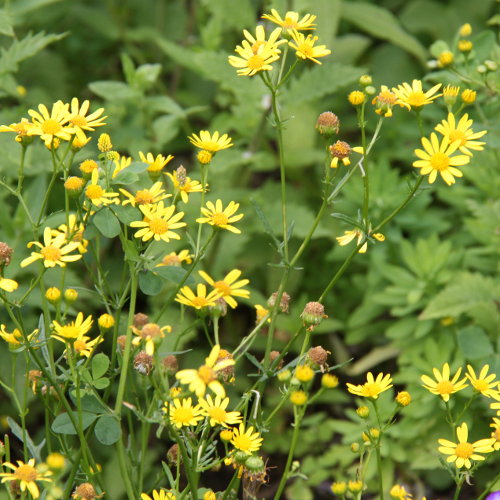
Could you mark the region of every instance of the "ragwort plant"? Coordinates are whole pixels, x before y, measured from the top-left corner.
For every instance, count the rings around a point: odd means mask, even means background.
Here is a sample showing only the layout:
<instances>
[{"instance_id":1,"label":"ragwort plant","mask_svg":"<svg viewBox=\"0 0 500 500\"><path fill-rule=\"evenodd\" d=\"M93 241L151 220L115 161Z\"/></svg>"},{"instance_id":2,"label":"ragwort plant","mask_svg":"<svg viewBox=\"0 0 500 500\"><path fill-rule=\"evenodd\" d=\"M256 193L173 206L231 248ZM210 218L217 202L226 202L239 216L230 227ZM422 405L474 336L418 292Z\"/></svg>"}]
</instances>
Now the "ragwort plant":
<instances>
[{"instance_id":1,"label":"ragwort plant","mask_svg":"<svg viewBox=\"0 0 500 500\"><path fill-rule=\"evenodd\" d=\"M248 30L228 61L242 78L259 78L269 92L279 157L282 239L278 238L259 207L255 207L279 257L280 283L265 306L255 303L256 323L231 352L220 345L219 326L224 317L250 296L249 279L241 269L229 269L225 276L214 276L208 266L207 252L226 231L234 239L244 231L244 215L237 200L210 199L209 182L212 159L234 145L229 134L204 130L189 136L198 163L191 176L183 165L175 165L173 156L139 151L135 159L115 152L110 135L103 133L98 136L98 155L87 154L93 134L106 123L103 107L90 113L90 101L55 102L50 109L42 104L17 123L1 126L0 131L13 133L21 151L17 183L0 182L21 208L32 232L32 240L15 249L25 257L19 263L19 282L9 277L13 251L8 241L0 243L0 293L7 317L0 331L12 354L12 382L0 380L17 411L17 419L9 418L11 435L7 434L2 452L5 456L0 474L9 497L97 499L106 494L105 477L98 461L101 446L114 446L127 498L147 500L256 498L271 474L278 479L273 498L281 498L289 480L302 474L294 460L307 410L327 391L338 388L337 366L329 366L329 351L311 344L311 335L327 316L322 303L355 257L386 240L382 230L418 195L425 180L453 185L471 165L475 152L484 149L486 130L478 131L463 107L474 102L475 91L466 88L459 103L455 89L438 83L426 90L420 80L377 91L367 75L347 98L358 114L359 144L353 147L342 139L340 119L331 111L320 114L316 126L324 141L324 165L316 218L298 247L291 246L293 227L287 213L287 189L283 131L288 118L281 115L280 92L303 64L318 64L331 53L313 34L315 16L288 12L282 17L275 9L263 16L273 27L258 25L253 33ZM336 240L353 248L319 295L309 302L295 322L295 331L281 352L275 350L277 316L288 312L290 297L286 292L291 274L300 272L301 258L320 222L351 179L360 175L364 187L358 214L330 213L349 227ZM412 402L408 391L399 391L389 411L380 412L379 397L394 387L391 374L369 372L363 385L347 384L348 392L369 402L356 410L363 441L350 446L359 459L350 479L335 477L330 491L342 498L361 498L365 491L376 491L380 498L411 498L403 485L384 485L381 444L397 421L397 414ZM453 394L466 388L468 379L477 396L500 400L497 377L484 366L478 376L470 365L466 378L460 379L460 368L451 379L448 363L434 371L435 380L423 374L424 387L443 399L451 440L456 432L458 443L441 437L437 450L447 457L444 463L456 483L455 499L478 466L500 448L499 418L492 419L493 435L471 442L464 416L470 403L459 412L448 403ZM422 145L415 150L414 173L396 208L375 221L370 211L370 176L377 143L385 121L404 108L414 114ZM25 191L24 170L26 153L35 141L42 141L52 164L52 174L43 199L33 206ZM273 419L289 403L293 409L292 435L285 464L279 471L261 454ZM44 438L36 445L26 423L31 391L44 407ZM199 337L197 350L203 361L197 366L180 369L182 338L195 331ZM231 387L244 358L255 366L254 383L240 395ZM81 292L70 285L77 272L99 302L99 311L86 312L79 299ZM164 443L166 458L152 475L147 469L148 445L153 436ZM233 470L229 483L214 491L205 485L206 473L223 467ZM445 102L442 120L429 133L420 113L425 106L436 106ZM145 296L166 289L160 309L140 313ZM262 404L268 383L279 385L281 396L269 411ZM266 345L261 361L251 352L260 331L266 331ZM116 252L119 271L111 274L104 264L103 252ZM58 209L49 214L49 199L62 183L64 189ZM36 296L39 322L31 325L24 313ZM365 474L373 456L376 463L376 480L370 483ZM17 369L25 372L22 392L14 386ZM283 360L296 343L300 354L285 364ZM373 109L377 120L372 135L367 127ZM171 338L172 349L166 352L163 346ZM483 498L494 485L494 480L484 489ZM499 403L491 403L491 409L499 411ZM444 66L450 55L439 57Z\"/></svg>"}]
</instances>

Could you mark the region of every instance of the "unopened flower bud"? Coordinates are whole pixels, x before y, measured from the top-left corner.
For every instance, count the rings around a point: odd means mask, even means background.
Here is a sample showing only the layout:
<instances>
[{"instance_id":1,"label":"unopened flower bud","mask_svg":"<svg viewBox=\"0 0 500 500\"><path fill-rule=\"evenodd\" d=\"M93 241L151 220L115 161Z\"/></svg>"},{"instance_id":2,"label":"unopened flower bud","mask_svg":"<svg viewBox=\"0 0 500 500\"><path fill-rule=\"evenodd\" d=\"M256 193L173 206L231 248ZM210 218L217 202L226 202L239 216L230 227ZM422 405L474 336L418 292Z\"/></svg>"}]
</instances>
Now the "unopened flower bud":
<instances>
[{"instance_id":1,"label":"unopened flower bud","mask_svg":"<svg viewBox=\"0 0 500 500\"><path fill-rule=\"evenodd\" d=\"M297 406L301 406L305 404L306 403L308 398L307 393L301 390L296 390L298 391L292 391L289 398L292 403L293 404Z\"/></svg>"},{"instance_id":2,"label":"unopened flower bud","mask_svg":"<svg viewBox=\"0 0 500 500\"><path fill-rule=\"evenodd\" d=\"M470 24L468 23L466 23L462 25L459 30L459 35L463 37L466 37L471 35L472 33L472 28Z\"/></svg>"},{"instance_id":3,"label":"unopened flower bud","mask_svg":"<svg viewBox=\"0 0 500 500\"><path fill-rule=\"evenodd\" d=\"M102 153L111 151L113 146L112 145L111 140L109 134L105 133L103 133L99 136L98 141L98 147L99 151L104 152Z\"/></svg>"},{"instance_id":4,"label":"unopened flower bud","mask_svg":"<svg viewBox=\"0 0 500 500\"><path fill-rule=\"evenodd\" d=\"M287 313L289 309L289 305L290 297L288 293L284 292L283 291L280 301L279 307L281 312L286 313ZM277 292L274 292L269 298L267 302L267 304L270 308L274 307L276 302Z\"/></svg>"},{"instance_id":5,"label":"unopened flower bud","mask_svg":"<svg viewBox=\"0 0 500 500\"><path fill-rule=\"evenodd\" d=\"M395 398L398 404L404 407L409 405L411 402L411 395L406 391L402 391L397 394L396 398Z\"/></svg>"},{"instance_id":6,"label":"unopened flower bud","mask_svg":"<svg viewBox=\"0 0 500 500\"><path fill-rule=\"evenodd\" d=\"M229 429L225 429L221 431L219 435L222 441L229 441L232 439L233 435L233 431Z\"/></svg>"},{"instance_id":7,"label":"unopened flower bud","mask_svg":"<svg viewBox=\"0 0 500 500\"><path fill-rule=\"evenodd\" d=\"M50 303L55 305L61 301L61 291L56 287L51 287L46 290L45 296L46 298Z\"/></svg>"},{"instance_id":8,"label":"unopened flower bud","mask_svg":"<svg viewBox=\"0 0 500 500\"><path fill-rule=\"evenodd\" d=\"M469 40L459 40L457 44L458 49L462 52L467 53L471 51L473 47L473 43Z\"/></svg>"},{"instance_id":9,"label":"unopened flower bud","mask_svg":"<svg viewBox=\"0 0 500 500\"><path fill-rule=\"evenodd\" d=\"M346 483L342 481L343 482L336 482L332 483L331 488L332 493L339 496L345 494L347 489L347 487Z\"/></svg>"},{"instance_id":10,"label":"unopened flower bud","mask_svg":"<svg viewBox=\"0 0 500 500\"><path fill-rule=\"evenodd\" d=\"M55 452L53 452L48 455L46 459L46 463L49 468L50 469L54 471L60 471L64 469L66 462L65 458L62 454Z\"/></svg>"},{"instance_id":11,"label":"unopened flower bud","mask_svg":"<svg viewBox=\"0 0 500 500\"><path fill-rule=\"evenodd\" d=\"M470 89L466 89L462 92L461 97L462 101L466 104L471 104L475 102L477 93L474 90Z\"/></svg>"},{"instance_id":12,"label":"unopened flower bud","mask_svg":"<svg viewBox=\"0 0 500 500\"><path fill-rule=\"evenodd\" d=\"M351 452L352 451L354 453L359 453L360 447L359 443L355 442L350 445Z\"/></svg>"},{"instance_id":13,"label":"unopened flower bud","mask_svg":"<svg viewBox=\"0 0 500 500\"><path fill-rule=\"evenodd\" d=\"M366 97L364 93L356 90L349 93L348 97L348 101L354 106L358 106L365 102Z\"/></svg>"},{"instance_id":14,"label":"unopened flower bud","mask_svg":"<svg viewBox=\"0 0 500 500\"><path fill-rule=\"evenodd\" d=\"M377 439L379 438L380 434L380 430L376 428L371 428L369 432L371 437L376 440Z\"/></svg>"},{"instance_id":15,"label":"unopened flower bud","mask_svg":"<svg viewBox=\"0 0 500 500\"><path fill-rule=\"evenodd\" d=\"M311 381L314 377L315 372L314 371L309 365L298 365L295 370L295 377L301 382L307 382Z\"/></svg>"},{"instance_id":16,"label":"unopened flower bud","mask_svg":"<svg viewBox=\"0 0 500 500\"><path fill-rule=\"evenodd\" d=\"M284 382L288 381L291 377L291 373L290 370L287 369L282 371L277 374L277 377L279 381Z\"/></svg>"},{"instance_id":17,"label":"unopened flower bud","mask_svg":"<svg viewBox=\"0 0 500 500\"><path fill-rule=\"evenodd\" d=\"M363 487L363 482L361 481L349 481L348 486L349 491L353 493L357 493L362 491Z\"/></svg>"},{"instance_id":18,"label":"unopened flower bud","mask_svg":"<svg viewBox=\"0 0 500 500\"><path fill-rule=\"evenodd\" d=\"M339 133L340 122L338 117L332 112L328 111L320 114L317 120L316 124L316 128L321 135L327 138Z\"/></svg>"},{"instance_id":19,"label":"unopened flower bud","mask_svg":"<svg viewBox=\"0 0 500 500\"><path fill-rule=\"evenodd\" d=\"M367 74L363 75L359 78L359 84L366 87L372 84L372 77L369 75L365 75Z\"/></svg>"},{"instance_id":20,"label":"unopened flower bud","mask_svg":"<svg viewBox=\"0 0 500 500\"><path fill-rule=\"evenodd\" d=\"M337 376L327 373L322 376L321 383L324 388L329 388L329 389L337 387L339 385L339 381Z\"/></svg>"},{"instance_id":21,"label":"unopened flower bud","mask_svg":"<svg viewBox=\"0 0 500 500\"><path fill-rule=\"evenodd\" d=\"M256 472L264 470L265 466L263 459L259 456L249 456L246 460L244 464L244 465L248 470L252 472Z\"/></svg>"},{"instance_id":22,"label":"unopened flower bud","mask_svg":"<svg viewBox=\"0 0 500 500\"><path fill-rule=\"evenodd\" d=\"M85 182L82 178L75 176L71 176L67 178L64 184L64 187L68 193L69 196L74 197L78 197L81 193L83 189Z\"/></svg>"},{"instance_id":23,"label":"unopened flower bud","mask_svg":"<svg viewBox=\"0 0 500 500\"><path fill-rule=\"evenodd\" d=\"M359 416L364 419L368 418L370 411L368 407L366 406L362 406L357 408L356 412L358 415Z\"/></svg>"},{"instance_id":24,"label":"unopened flower bud","mask_svg":"<svg viewBox=\"0 0 500 500\"><path fill-rule=\"evenodd\" d=\"M485 74L488 71L486 65L482 64L481 64L476 67L476 71L481 74Z\"/></svg>"},{"instance_id":25,"label":"unopened flower bud","mask_svg":"<svg viewBox=\"0 0 500 500\"><path fill-rule=\"evenodd\" d=\"M149 375L151 372L153 364L153 357L148 354L144 351L140 351L134 358L134 369L143 375Z\"/></svg>"},{"instance_id":26,"label":"unopened flower bud","mask_svg":"<svg viewBox=\"0 0 500 500\"><path fill-rule=\"evenodd\" d=\"M484 63L488 70L489 71L496 71L498 68L498 66L496 62L491 60L485 60Z\"/></svg>"},{"instance_id":27,"label":"unopened flower bud","mask_svg":"<svg viewBox=\"0 0 500 500\"><path fill-rule=\"evenodd\" d=\"M454 59L453 53L450 51L444 51L439 54L438 59L438 66L442 68L448 66L452 64Z\"/></svg>"},{"instance_id":28,"label":"unopened flower bud","mask_svg":"<svg viewBox=\"0 0 500 500\"><path fill-rule=\"evenodd\" d=\"M75 290L71 288L67 289L66 289L64 293L64 298L67 303L71 303L75 302L78 298L78 292Z\"/></svg>"},{"instance_id":29,"label":"unopened flower bud","mask_svg":"<svg viewBox=\"0 0 500 500\"><path fill-rule=\"evenodd\" d=\"M213 155L211 152L204 150L200 150L197 155L197 158L200 164L205 165L210 163L212 159Z\"/></svg>"},{"instance_id":30,"label":"unopened flower bud","mask_svg":"<svg viewBox=\"0 0 500 500\"><path fill-rule=\"evenodd\" d=\"M370 96L375 95L377 91L377 90L374 86L370 85L366 87L365 88L365 93Z\"/></svg>"},{"instance_id":31,"label":"unopened flower bud","mask_svg":"<svg viewBox=\"0 0 500 500\"><path fill-rule=\"evenodd\" d=\"M103 313L98 319L98 325L101 331L104 332L109 331L115 324L115 322L114 317L106 313Z\"/></svg>"},{"instance_id":32,"label":"unopened flower bud","mask_svg":"<svg viewBox=\"0 0 500 500\"><path fill-rule=\"evenodd\" d=\"M324 307L321 303L317 302L308 302L300 316L303 321L304 326L309 328L313 328L321 323L323 319L328 317L323 313L325 312ZM325 364L324 363L317 363L319 364Z\"/></svg>"},{"instance_id":33,"label":"unopened flower bud","mask_svg":"<svg viewBox=\"0 0 500 500\"><path fill-rule=\"evenodd\" d=\"M92 160L88 159L90 160L84 160L81 164L80 162L79 168L81 172L84 179L88 180L91 178L92 174L93 171L98 168L98 165L96 161Z\"/></svg>"},{"instance_id":34,"label":"unopened flower bud","mask_svg":"<svg viewBox=\"0 0 500 500\"><path fill-rule=\"evenodd\" d=\"M203 498L203 500L217 500L216 495L212 490L208 490L210 491L205 492Z\"/></svg>"}]
</instances>

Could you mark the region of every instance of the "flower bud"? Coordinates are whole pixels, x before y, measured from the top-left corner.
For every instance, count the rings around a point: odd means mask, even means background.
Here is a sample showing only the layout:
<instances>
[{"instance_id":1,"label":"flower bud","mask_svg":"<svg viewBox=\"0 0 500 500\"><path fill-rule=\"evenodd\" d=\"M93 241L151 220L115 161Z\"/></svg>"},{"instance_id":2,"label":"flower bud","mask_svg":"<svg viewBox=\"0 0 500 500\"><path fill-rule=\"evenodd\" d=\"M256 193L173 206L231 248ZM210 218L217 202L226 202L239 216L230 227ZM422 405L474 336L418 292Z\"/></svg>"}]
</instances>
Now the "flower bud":
<instances>
[{"instance_id":1,"label":"flower bud","mask_svg":"<svg viewBox=\"0 0 500 500\"><path fill-rule=\"evenodd\" d=\"M103 313L98 319L98 324L99 328L103 333L109 331L115 324L115 322L114 317L106 313Z\"/></svg>"},{"instance_id":2,"label":"flower bud","mask_svg":"<svg viewBox=\"0 0 500 500\"><path fill-rule=\"evenodd\" d=\"M216 498L216 494L211 490L204 493L203 500L217 500Z\"/></svg>"},{"instance_id":3,"label":"flower bud","mask_svg":"<svg viewBox=\"0 0 500 500\"><path fill-rule=\"evenodd\" d=\"M475 102L477 93L474 90L470 89L466 89L462 92L461 97L462 101L466 104L471 104Z\"/></svg>"},{"instance_id":4,"label":"flower bud","mask_svg":"<svg viewBox=\"0 0 500 500\"><path fill-rule=\"evenodd\" d=\"M356 412L358 415L359 416L364 419L368 418L370 411L368 407L366 406L361 406L357 408Z\"/></svg>"},{"instance_id":5,"label":"flower bud","mask_svg":"<svg viewBox=\"0 0 500 500\"><path fill-rule=\"evenodd\" d=\"M328 318L324 313L324 307L321 303L317 302L308 302L300 316L303 321L304 326L309 328L313 328L321 323L323 319ZM322 362L317 364L323 364Z\"/></svg>"},{"instance_id":6,"label":"flower bud","mask_svg":"<svg viewBox=\"0 0 500 500\"><path fill-rule=\"evenodd\" d=\"M295 377L301 382L307 382L311 381L314 377L314 370L308 365L298 365L295 370Z\"/></svg>"},{"instance_id":7,"label":"flower bud","mask_svg":"<svg viewBox=\"0 0 500 500\"><path fill-rule=\"evenodd\" d=\"M105 133L103 133L99 136L98 141L98 147L99 151L104 152L102 153L111 151L113 147L111 141L109 134Z\"/></svg>"},{"instance_id":8,"label":"flower bud","mask_svg":"<svg viewBox=\"0 0 500 500\"><path fill-rule=\"evenodd\" d=\"M349 93L348 97L348 101L354 106L358 106L365 102L366 97L364 93L356 90Z\"/></svg>"},{"instance_id":9,"label":"flower bud","mask_svg":"<svg viewBox=\"0 0 500 500\"><path fill-rule=\"evenodd\" d=\"M78 297L78 292L75 290L71 288L67 289L66 289L64 293L64 298L67 303L72 303L76 301Z\"/></svg>"},{"instance_id":10,"label":"flower bud","mask_svg":"<svg viewBox=\"0 0 500 500\"><path fill-rule=\"evenodd\" d=\"M284 382L288 381L291 377L291 373L290 370L287 369L282 371L277 374L277 377L279 381Z\"/></svg>"},{"instance_id":11,"label":"flower bud","mask_svg":"<svg viewBox=\"0 0 500 500\"><path fill-rule=\"evenodd\" d=\"M93 171L98 168L98 165L96 161L88 159L80 163L79 168L82 175L84 179L88 180L91 178L92 174Z\"/></svg>"},{"instance_id":12,"label":"flower bud","mask_svg":"<svg viewBox=\"0 0 500 500\"><path fill-rule=\"evenodd\" d=\"M250 455L246 460L244 464L247 469L252 472L258 472L264 470L265 466L263 459L259 456L254 456Z\"/></svg>"},{"instance_id":13,"label":"flower bud","mask_svg":"<svg viewBox=\"0 0 500 500\"><path fill-rule=\"evenodd\" d=\"M64 456L59 453L55 452L52 452L47 456L46 461L47 466L53 471L60 471L64 469L66 462Z\"/></svg>"},{"instance_id":14,"label":"flower bud","mask_svg":"<svg viewBox=\"0 0 500 500\"><path fill-rule=\"evenodd\" d=\"M229 429L225 429L221 431L219 435L222 441L229 441L232 439L233 435L233 431Z\"/></svg>"},{"instance_id":15,"label":"flower bud","mask_svg":"<svg viewBox=\"0 0 500 500\"><path fill-rule=\"evenodd\" d=\"M365 88L365 93L370 96L374 95L377 91L375 87L371 85L370 85Z\"/></svg>"},{"instance_id":16,"label":"flower bud","mask_svg":"<svg viewBox=\"0 0 500 500\"><path fill-rule=\"evenodd\" d=\"M468 23L466 23L462 25L459 30L459 35L463 37L466 37L471 35L472 33L472 28L470 24Z\"/></svg>"},{"instance_id":17,"label":"flower bud","mask_svg":"<svg viewBox=\"0 0 500 500\"><path fill-rule=\"evenodd\" d=\"M308 397L306 393L305 392L301 390L296 390L298 391L292 391L289 398L293 405L300 406L304 405L307 401Z\"/></svg>"},{"instance_id":18,"label":"flower bud","mask_svg":"<svg viewBox=\"0 0 500 500\"><path fill-rule=\"evenodd\" d=\"M337 387L339 383L338 377L334 375L327 373L322 376L321 383L323 387L329 389Z\"/></svg>"},{"instance_id":19,"label":"flower bud","mask_svg":"<svg viewBox=\"0 0 500 500\"><path fill-rule=\"evenodd\" d=\"M460 52L462 52L467 53L471 51L473 47L473 43L469 40L459 40L457 44L457 46Z\"/></svg>"},{"instance_id":20,"label":"flower bud","mask_svg":"<svg viewBox=\"0 0 500 500\"><path fill-rule=\"evenodd\" d=\"M342 481L343 482L336 482L332 483L331 488L332 493L336 495L344 495L347 489L347 487L346 483Z\"/></svg>"},{"instance_id":21,"label":"flower bud","mask_svg":"<svg viewBox=\"0 0 500 500\"><path fill-rule=\"evenodd\" d=\"M362 491L363 487L363 482L361 481L349 481L348 486L349 491L353 493L357 493Z\"/></svg>"},{"instance_id":22,"label":"flower bud","mask_svg":"<svg viewBox=\"0 0 500 500\"><path fill-rule=\"evenodd\" d=\"M397 403L403 407L408 406L411 402L411 395L406 391L400 391L402 392L398 392L398 393L395 399L396 399Z\"/></svg>"},{"instance_id":23,"label":"flower bud","mask_svg":"<svg viewBox=\"0 0 500 500\"><path fill-rule=\"evenodd\" d=\"M197 155L197 158L200 164L205 165L210 163L212 159L213 155L211 152L204 150L200 150Z\"/></svg>"},{"instance_id":24,"label":"flower bud","mask_svg":"<svg viewBox=\"0 0 500 500\"><path fill-rule=\"evenodd\" d=\"M48 301L52 304L54 305L60 302L61 300L61 291L56 287L50 287L50 288L46 290L45 296Z\"/></svg>"},{"instance_id":25,"label":"flower bud","mask_svg":"<svg viewBox=\"0 0 500 500\"><path fill-rule=\"evenodd\" d=\"M359 453L360 447L359 443L355 442L351 444L350 448L353 453Z\"/></svg>"},{"instance_id":26,"label":"flower bud","mask_svg":"<svg viewBox=\"0 0 500 500\"><path fill-rule=\"evenodd\" d=\"M365 75L367 74L363 75L359 78L359 84L366 87L372 84L372 77L369 75Z\"/></svg>"},{"instance_id":27,"label":"flower bud","mask_svg":"<svg viewBox=\"0 0 500 500\"><path fill-rule=\"evenodd\" d=\"M68 193L69 196L74 197L78 197L81 193L83 189L85 182L81 177L71 176L67 178L64 184L64 187Z\"/></svg>"},{"instance_id":28,"label":"flower bud","mask_svg":"<svg viewBox=\"0 0 500 500\"><path fill-rule=\"evenodd\" d=\"M376 428L371 428L369 431L371 437L375 440L377 440L379 438L380 434L380 430Z\"/></svg>"},{"instance_id":29,"label":"flower bud","mask_svg":"<svg viewBox=\"0 0 500 500\"><path fill-rule=\"evenodd\" d=\"M452 64L454 59L453 53L450 51L444 51L439 54L438 59L438 66L442 68L448 66Z\"/></svg>"}]
</instances>

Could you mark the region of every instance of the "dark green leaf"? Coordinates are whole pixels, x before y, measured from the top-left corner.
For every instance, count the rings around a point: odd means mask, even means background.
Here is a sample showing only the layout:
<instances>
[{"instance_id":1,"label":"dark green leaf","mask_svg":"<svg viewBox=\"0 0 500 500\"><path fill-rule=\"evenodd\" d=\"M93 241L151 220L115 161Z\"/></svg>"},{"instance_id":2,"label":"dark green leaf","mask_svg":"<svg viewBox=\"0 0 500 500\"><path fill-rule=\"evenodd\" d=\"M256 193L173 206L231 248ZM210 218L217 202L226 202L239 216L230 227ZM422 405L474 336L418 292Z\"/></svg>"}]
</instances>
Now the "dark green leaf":
<instances>
[{"instance_id":1,"label":"dark green leaf","mask_svg":"<svg viewBox=\"0 0 500 500\"><path fill-rule=\"evenodd\" d=\"M103 353L99 353L93 357L92 362L92 376L94 380L95 380L103 376L107 371L109 367L110 362L108 357Z\"/></svg>"},{"instance_id":2,"label":"dark green leaf","mask_svg":"<svg viewBox=\"0 0 500 500\"><path fill-rule=\"evenodd\" d=\"M469 326L458 331L457 338L458 336L458 343L465 358L471 360L484 358L494 353L494 349L488 336L482 329L476 326Z\"/></svg>"},{"instance_id":3,"label":"dark green leaf","mask_svg":"<svg viewBox=\"0 0 500 500\"><path fill-rule=\"evenodd\" d=\"M119 221L110 208L106 207L98 211L94 216L92 221L97 228L101 233L103 235L108 238L112 238L120 234L120 230L121 226Z\"/></svg>"},{"instance_id":4,"label":"dark green leaf","mask_svg":"<svg viewBox=\"0 0 500 500\"><path fill-rule=\"evenodd\" d=\"M72 423L68 414L69 413L62 413L56 417L52 424L51 428L55 433L64 434L76 435L77 432ZM92 424L97 417L97 415L87 412L83 411L81 412L82 420L82 426L83 430ZM77 412L72 412L73 417L76 423L78 421L78 416Z\"/></svg>"},{"instance_id":5,"label":"dark green leaf","mask_svg":"<svg viewBox=\"0 0 500 500\"><path fill-rule=\"evenodd\" d=\"M187 271L181 267L173 266L158 266L160 267L155 267L154 272L161 277L166 279L175 283L180 283L184 277ZM185 282L187 284L194 284L195 282L191 275L190 275Z\"/></svg>"},{"instance_id":6,"label":"dark green leaf","mask_svg":"<svg viewBox=\"0 0 500 500\"><path fill-rule=\"evenodd\" d=\"M99 418L96 424L94 432L99 442L105 445L111 445L115 443L120 439L121 435L121 427L118 421L113 417L109 415L104 415Z\"/></svg>"},{"instance_id":7,"label":"dark green leaf","mask_svg":"<svg viewBox=\"0 0 500 500\"><path fill-rule=\"evenodd\" d=\"M134 221L139 221L143 219L142 213L137 208L130 205L117 205L111 208L113 212L120 221L124 224L128 225Z\"/></svg>"},{"instance_id":8,"label":"dark green leaf","mask_svg":"<svg viewBox=\"0 0 500 500\"><path fill-rule=\"evenodd\" d=\"M137 90L132 88L125 83L117 81L97 81L89 84L90 90L100 97L111 101L116 100L134 100L138 98L140 94Z\"/></svg>"},{"instance_id":9,"label":"dark green leaf","mask_svg":"<svg viewBox=\"0 0 500 500\"><path fill-rule=\"evenodd\" d=\"M141 271L139 274L139 287L144 294L149 295L156 295L162 290L163 286L163 280L158 276L149 271Z\"/></svg>"}]
</instances>

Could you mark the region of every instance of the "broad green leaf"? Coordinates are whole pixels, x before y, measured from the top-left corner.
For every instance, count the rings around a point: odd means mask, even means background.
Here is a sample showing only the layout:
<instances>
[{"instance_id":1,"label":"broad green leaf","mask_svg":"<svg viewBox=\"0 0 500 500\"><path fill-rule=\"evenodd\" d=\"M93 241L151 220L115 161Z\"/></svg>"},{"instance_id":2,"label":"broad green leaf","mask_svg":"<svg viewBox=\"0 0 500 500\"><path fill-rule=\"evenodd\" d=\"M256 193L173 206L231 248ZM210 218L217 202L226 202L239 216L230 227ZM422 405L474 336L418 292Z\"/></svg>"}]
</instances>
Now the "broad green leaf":
<instances>
[{"instance_id":1,"label":"broad green leaf","mask_svg":"<svg viewBox=\"0 0 500 500\"><path fill-rule=\"evenodd\" d=\"M54 420L52 424L51 428L55 433L62 434L76 435L77 432L72 423L68 414L66 412L57 416ZM82 426L83 430L90 426L98 416L94 414L83 411L81 412L82 422ZM78 416L77 412L73 411L72 414L75 422L78 422Z\"/></svg>"},{"instance_id":2,"label":"broad green leaf","mask_svg":"<svg viewBox=\"0 0 500 500\"><path fill-rule=\"evenodd\" d=\"M120 221L124 224L128 225L134 221L139 221L143 219L143 216L139 209L130 205L117 205L112 207L113 212Z\"/></svg>"},{"instance_id":3,"label":"broad green leaf","mask_svg":"<svg viewBox=\"0 0 500 500\"><path fill-rule=\"evenodd\" d=\"M149 295L157 295L162 289L164 284L162 279L158 276L149 271L141 271L139 274L139 287L144 294Z\"/></svg>"},{"instance_id":4,"label":"broad green leaf","mask_svg":"<svg viewBox=\"0 0 500 500\"><path fill-rule=\"evenodd\" d=\"M142 89L147 89L153 85L157 80L160 74L161 70L161 64L143 64L136 69L135 76L135 85Z\"/></svg>"},{"instance_id":5,"label":"broad green leaf","mask_svg":"<svg viewBox=\"0 0 500 500\"><path fill-rule=\"evenodd\" d=\"M115 443L120 439L121 435L121 427L118 421L113 417L109 415L102 415L98 420L95 427L94 431L97 438L101 444L107 445L111 445Z\"/></svg>"},{"instance_id":6,"label":"broad green leaf","mask_svg":"<svg viewBox=\"0 0 500 500\"><path fill-rule=\"evenodd\" d=\"M182 107L178 104L171 98L167 96L151 96L146 99L146 104L151 111L158 112L180 116L184 116L184 111Z\"/></svg>"},{"instance_id":7,"label":"broad green leaf","mask_svg":"<svg viewBox=\"0 0 500 500\"><path fill-rule=\"evenodd\" d=\"M139 262L140 258L139 253L135 244L133 241L128 240L123 243L123 248L125 255L125 257L128 261L133 262Z\"/></svg>"},{"instance_id":8,"label":"broad green leaf","mask_svg":"<svg viewBox=\"0 0 500 500\"><path fill-rule=\"evenodd\" d=\"M8 12L4 9L0 9L0 34L8 36L14 36L14 32L10 13Z\"/></svg>"},{"instance_id":9,"label":"broad green leaf","mask_svg":"<svg viewBox=\"0 0 500 500\"><path fill-rule=\"evenodd\" d=\"M109 367L110 362L108 356L103 353L99 353L93 357L92 362L92 376L94 380L100 378L105 374Z\"/></svg>"},{"instance_id":10,"label":"broad green leaf","mask_svg":"<svg viewBox=\"0 0 500 500\"><path fill-rule=\"evenodd\" d=\"M103 377L93 381L93 384L96 389L100 390L105 388L108 387L110 382L108 378L107 377Z\"/></svg>"},{"instance_id":11,"label":"broad green leaf","mask_svg":"<svg viewBox=\"0 0 500 500\"><path fill-rule=\"evenodd\" d=\"M155 273L163 278L175 283L179 283L183 280L185 276L187 271L181 267L175 266L158 266L153 269ZM196 283L191 275L186 279L185 284L190 285Z\"/></svg>"},{"instance_id":12,"label":"broad green leaf","mask_svg":"<svg viewBox=\"0 0 500 500\"><path fill-rule=\"evenodd\" d=\"M178 133L180 129L179 117L176 115L163 115L158 118L154 120L152 125L155 136L159 144L164 145L174 138L175 138Z\"/></svg>"},{"instance_id":13,"label":"broad green leaf","mask_svg":"<svg viewBox=\"0 0 500 500\"><path fill-rule=\"evenodd\" d=\"M50 4L55 3L62 1L63 0L17 0L11 3L12 12L16 17L25 15L35 10Z\"/></svg>"},{"instance_id":14,"label":"broad green leaf","mask_svg":"<svg viewBox=\"0 0 500 500\"><path fill-rule=\"evenodd\" d=\"M136 183L139 179L138 175L132 171L129 171L128 167L126 167L117 174L112 180L112 184L117 184L128 185Z\"/></svg>"},{"instance_id":15,"label":"broad green leaf","mask_svg":"<svg viewBox=\"0 0 500 500\"><path fill-rule=\"evenodd\" d=\"M117 81L97 81L89 84L90 90L100 97L111 101L118 100L134 100L141 96L139 92L125 83Z\"/></svg>"},{"instance_id":16,"label":"broad green leaf","mask_svg":"<svg viewBox=\"0 0 500 500\"><path fill-rule=\"evenodd\" d=\"M112 238L120 234L120 230L121 226L119 221L110 208L104 207L95 214L92 220L94 224L97 228L104 236L108 238Z\"/></svg>"},{"instance_id":17,"label":"broad green leaf","mask_svg":"<svg viewBox=\"0 0 500 500\"><path fill-rule=\"evenodd\" d=\"M470 360L484 358L494 353L494 350L491 342L487 334L480 328L476 326L469 326L458 331L457 337L459 346L465 358Z\"/></svg>"},{"instance_id":18,"label":"broad green leaf","mask_svg":"<svg viewBox=\"0 0 500 500\"><path fill-rule=\"evenodd\" d=\"M26 435L26 445L32 457L39 461L40 459L40 453L43 448L45 444L45 439L42 440L40 444L37 447L32 440L27 429L25 435L22 429L11 417L7 417L7 423L9 426L13 435L14 435L23 443L23 436Z\"/></svg>"}]
</instances>

